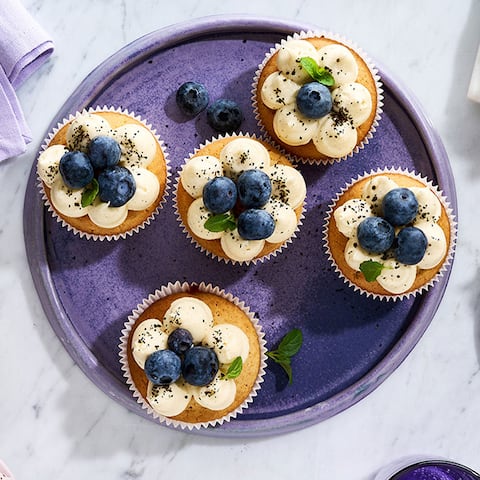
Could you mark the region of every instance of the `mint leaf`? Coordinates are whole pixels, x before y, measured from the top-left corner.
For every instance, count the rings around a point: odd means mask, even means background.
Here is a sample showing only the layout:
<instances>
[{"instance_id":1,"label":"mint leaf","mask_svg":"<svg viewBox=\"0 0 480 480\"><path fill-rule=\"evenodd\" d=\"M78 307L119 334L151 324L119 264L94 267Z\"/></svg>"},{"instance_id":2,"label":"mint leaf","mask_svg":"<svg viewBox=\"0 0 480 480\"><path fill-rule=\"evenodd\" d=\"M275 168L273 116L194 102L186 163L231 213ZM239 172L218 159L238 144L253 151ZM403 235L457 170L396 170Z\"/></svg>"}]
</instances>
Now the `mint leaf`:
<instances>
[{"instance_id":1,"label":"mint leaf","mask_svg":"<svg viewBox=\"0 0 480 480\"><path fill-rule=\"evenodd\" d=\"M333 86L335 82L334 78L330 71L324 67L320 67L314 59L310 57L303 57L300 59L300 63L303 68L310 76L314 80L328 87Z\"/></svg>"},{"instance_id":2,"label":"mint leaf","mask_svg":"<svg viewBox=\"0 0 480 480\"><path fill-rule=\"evenodd\" d=\"M236 224L235 217L233 214L224 213L222 214L213 215L206 220L205 224L204 222L204 227L208 230L212 232L219 232L233 230L236 228Z\"/></svg>"},{"instance_id":3,"label":"mint leaf","mask_svg":"<svg viewBox=\"0 0 480 480\"><path fill-rule=\"evenodd\" d=\"M98 194L99 190L99 186L98 181L94 178L90 184L86 186L83 192L82 191L81 203L82 207L86 207L92 204Z\"/></svg>"},{"instance_id":4,"label":"mint leaf","mask_svg":"<svg viewBox=\"0 0 480 480\"><path fill-rule=\"evenodd\" d=\"M225 378L232 379L237 378L240 374L243 368L243 361L241 356L237 356L230 365L225 375Z\"/></svg>"},{"instance_id":5,"label":"mint leaf","mask_svg":"<svg viewBox=\"0 0 480 480\"><path fill-rule=\"evenodd\" d=\"M291 357L295 355L299 350L303 342L303 335L300 329L296 328L286 334L282 339L277 349L268 352L265 354L283 368L287 374L290 383L292 383L293 379L291 364Z\"/></svg>"},{"instance_id":6,"label":"mint leaf","mask_svg":"<svg viewBox=\"0 0 480 480\"><path fill-rule=\"evenodd\" d=\"M369 283L375 281L385 267L382 263L375 261L371 260L367 260L360 264L360 270L363 274L365 278Z\"/></svg>"}]
</instances>

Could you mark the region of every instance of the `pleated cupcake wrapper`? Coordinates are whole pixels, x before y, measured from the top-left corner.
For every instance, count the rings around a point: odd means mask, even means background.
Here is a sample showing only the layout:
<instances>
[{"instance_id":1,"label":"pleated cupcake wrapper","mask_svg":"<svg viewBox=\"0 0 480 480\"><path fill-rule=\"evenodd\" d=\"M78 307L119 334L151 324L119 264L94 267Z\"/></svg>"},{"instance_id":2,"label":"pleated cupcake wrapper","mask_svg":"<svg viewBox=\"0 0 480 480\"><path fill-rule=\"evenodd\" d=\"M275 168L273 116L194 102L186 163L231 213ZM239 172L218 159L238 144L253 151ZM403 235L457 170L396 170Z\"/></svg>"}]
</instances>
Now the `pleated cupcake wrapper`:
<instances>
[{"instance_id":1,"label":"pleated cupcake wrapper","mask_svg":"<svg viewBox=\"0 0 480 480\"><path fill-rule=\"evenodd\" d=\"M329 261L342 280L356 291L367 296L376 299L388 301L399 301L416 295L426 291L436 283L437 283L447 270L453 259L456 244L457 232L457 224L453 212L447 199L439 188L426 178L415 172L410 171L406 169L391 167L392 168L379 169L360 175L355 179L345 185L332 201L329 206L325 220L323 235L324 246L328 256ZM434 192L444 208L448 218L450 229L450 242L447 248L447 253L445 259L436 275L427 283L412 291L404 293L386 295L370 292L360 287L354 283L344 275L338 266L333 256L328 240L328 236L330 223L335 221L333 216L337 203L345 192L355 184L360 181L371 176L380 174L400 174L405 175L420 181Z\"/></svg>"},{"instance_id":2,"label":"pleated cupcake wrapper","mask_svg":"<svg viewBox=\"0 0 480 480\"><path fill-rule=\"evenodd\" d=\"M202 144L193 151L185 161L180 170L175 182L174 190L175 192L173 201L176 215L179 223L187 237L195 247L200 249L201 252L220 262L242 265L256 264L258 262L268 261L271 257L276 257L282 251L287 248L290 243L295 239L303 223L305 208L305 200L298 220L297 227L292 236L283 242L284 243L271 252L261 257L254 258L250 260L241 261L235 260L226 257L221 257L210 251L191 235L185 223L187 219L183 219L178 208L178 190L180 182L180 174L186 162L192 158L202 149L218 140L229 138L236 139L234 138L244 137L256 140L265 140L253 134L239 132L238 134L226 134L215 137Z\"/></svg>"},{"instance_id":3,"label":"pleated cupcake wrapper","mask_svg":"<svg viewBox=\"0 0 480 480\"><path fill-rule=\"evenodd\" d=\"M341 36L332 32L320 31L301 31L288 36L279 43L278 43L267 52L264 59L256 71L252 85L251 97L254 114L262 134L293 162L300 162L310 164L333 164L344 160L353 156L365 147L373 136L377 128L383 112L383 87L378 71L371 60L358 46ZM342 157L335 158L317 159L300 156L288 150L267 132L258 110L257 86L263 69L272 56L289 40L301 40L324 37L340 43L354 50L366 63L370 71L375 82L377 97L377 105L375 118L369 130L361 142L348 154Z\"/></svg>"},{"instance_id":4,"label":"pleated cupcake wrapper","mask_svg":"<svg viewBox=\"0 0 480 480\"><path fill-rule=\"evenodd\" d=\"M70 115L57 125L48 135L42 145L38 155L45 151L49 147L50 143L57 133L66 125L79 116L87 113L92 114L102 112L112 112L128 116L142 123L154 136L159 145L164 157L166 166L166 183L163 195L154 211L140 224L127 231L118 234L104 235L93 234L88 232L83 231L69 224L55 209L46 195L45 188L48 188L39 177L37 172L38 187L42 196L42 200L48 208L48 210L57 221L69 231L81 238L97 241L115 241L120 239L124 239L138 232L148 226L160 211L165 203L169 194L170 184L171 170L168 157L168 153L165 149L164 143L157 134L155 129L143 119L132 112L120 108L103 106L103 107L98 106L82 110Z\"/></svg>"},{"instance_id":5,"label":"pleated cupcake wrapper","mask_svg":"<svg viewBox=\"0 0 480 480\"><path fill-rule=\"evenodd\" d=\"M243 301L219 288L203 282L198 285L194 283L190 284L186 282L182 283L178 282L169 283L148 296L131 314L125 324L120 341L120 361L126 382L134 397L144 410L162 424L184 430L191 430L217 426L236 418L240 414L253 402L259 391L265 374L267 349L263 331L255 315ZM158 414L137 389L131 376L127 354L128 339L138 318L146 309L157 301L170 295L178 293L189 293L193 287L198 287L199 291L216 295L225 299L237 306L246 314L256 331L260 348L260 365L258 374L252 389L243 402L234 410L221 418L203 422L191 423L180 421Z\"/></svg>"}]
</instances>

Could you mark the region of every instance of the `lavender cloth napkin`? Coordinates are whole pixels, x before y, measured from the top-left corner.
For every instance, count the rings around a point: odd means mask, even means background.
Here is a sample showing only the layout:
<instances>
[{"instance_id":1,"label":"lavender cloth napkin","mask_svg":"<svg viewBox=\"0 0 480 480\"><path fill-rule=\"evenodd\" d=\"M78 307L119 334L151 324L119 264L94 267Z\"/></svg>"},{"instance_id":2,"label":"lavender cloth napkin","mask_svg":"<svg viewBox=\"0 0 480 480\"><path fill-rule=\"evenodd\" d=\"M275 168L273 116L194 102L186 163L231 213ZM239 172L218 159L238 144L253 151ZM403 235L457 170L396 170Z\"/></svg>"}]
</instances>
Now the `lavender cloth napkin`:
<instances>
[{"instance_id":1,"label":"lavender cloth napkin","mask_svg":"<svg viewBox=\"0 0 480 480\"><path fill-rule=\"evenodd\" d=\"M31 134L25 119L15 91L22 83L46 61L53 51L53 42L48 35L18 0L0 0L0 161L19 155L26 151L26 146L31 140Z\"/></svg>"}]
</instances>

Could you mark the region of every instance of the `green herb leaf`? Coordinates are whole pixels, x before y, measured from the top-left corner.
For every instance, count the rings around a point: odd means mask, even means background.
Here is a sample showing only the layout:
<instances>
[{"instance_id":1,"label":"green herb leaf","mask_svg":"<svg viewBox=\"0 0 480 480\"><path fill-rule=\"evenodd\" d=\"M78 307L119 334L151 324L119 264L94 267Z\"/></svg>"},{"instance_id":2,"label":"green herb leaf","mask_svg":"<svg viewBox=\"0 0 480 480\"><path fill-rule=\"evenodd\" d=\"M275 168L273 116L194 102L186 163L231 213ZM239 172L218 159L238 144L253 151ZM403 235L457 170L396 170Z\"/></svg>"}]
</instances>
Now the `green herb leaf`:
<instances>
[{"instance_id":1,"label":"green herb leaf","mask_svg":"<svg viewBox=\"0 0 480 480\"><path fill-rule=\"evenodd\" d=\"M206 222L204 223L204 227L208 230L212 232L219 232L233 230L236 228L236 223L234 214L223 213L223 214L212 215L212 216L208 218Z\"/></svg>"},{"instance_id":2,"label":"green herb leaf","mask_svg":"<svg viewBox=\"0 0 480 480\"><path fill-rule=\"evenodd\" d=\"M363 274L365 278L369 283L375 281L385 267L382 263L372 260L368 260L360 263L360 270Z\"/></svg>"},{"instance_id":3,"label":"green herb leaf","mask_svg":"<svg viewBox=\"0 0 480 480\"><path fill-rule=\"evenodd\" d=\"M98 194L99 190L99 186L98 181L94 178L90 184L86 186L86 187L82 193L81 202L82 207L86 207L92 204Z\"/></svg>"},{"instance_id":4,"label":"green herb leaf","mask_svg":"<svg viewBox=\"0 0 480 480\"><path fill-rule=\"evenodd\" d=\"M314 59L310 57L303 57L300 59L300 63L303 68L310 76L314 80L328 87L333 86L335 82L334 78L330 71L324 67L320 67Z\"/></svg>"},{"instance_id":5,"label":"green herb leaf","mask_svg":"<svg viewBox=\"0 0 480 480\"><path fill-rule=\"evenodd\" d=\"M295 355L299 350L303 342L303 335L300 329L296 328L286 334L281 341L277 349L267 352L266 355L282 367L288 375L289 383L292 383L293 379L291 364L291 357Z\"/></svg>"},{"instance_id":6,"label":"green herb leaf","mask_svg":"<svg viewBox=\"0 0 480 480\"><path fill-rule=\"evenodd\" d=\"M230 365L225 375L225 378L232 379L237 378L240 374L243 368L243 361L241 356L237 356Z\"/></svg>"}]
</instances>

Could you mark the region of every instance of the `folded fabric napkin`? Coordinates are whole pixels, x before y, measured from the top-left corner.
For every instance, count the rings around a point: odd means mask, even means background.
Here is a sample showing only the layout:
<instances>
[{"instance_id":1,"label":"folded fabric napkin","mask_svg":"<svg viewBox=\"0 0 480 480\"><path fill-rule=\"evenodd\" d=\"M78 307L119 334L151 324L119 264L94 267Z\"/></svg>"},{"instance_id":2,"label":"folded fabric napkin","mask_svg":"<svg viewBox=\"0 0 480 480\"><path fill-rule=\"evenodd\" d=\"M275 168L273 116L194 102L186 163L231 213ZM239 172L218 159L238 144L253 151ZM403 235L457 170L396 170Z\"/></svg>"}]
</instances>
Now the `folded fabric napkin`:
<instances>
[{"instance_id":1,"label":"folded fabric napkin","mask_svg":"<svg viewBox=\"0 0 480 480\"><path fill-rule=\"evenodd\" d=\"M22 83L46 61L53 51L54 45L48 34L42 28L18 0L0 0L0 156L0 161L24 153L27 145L31 140L31 134L25 119L15 91Z\"/></svg>"}]
</instances>

